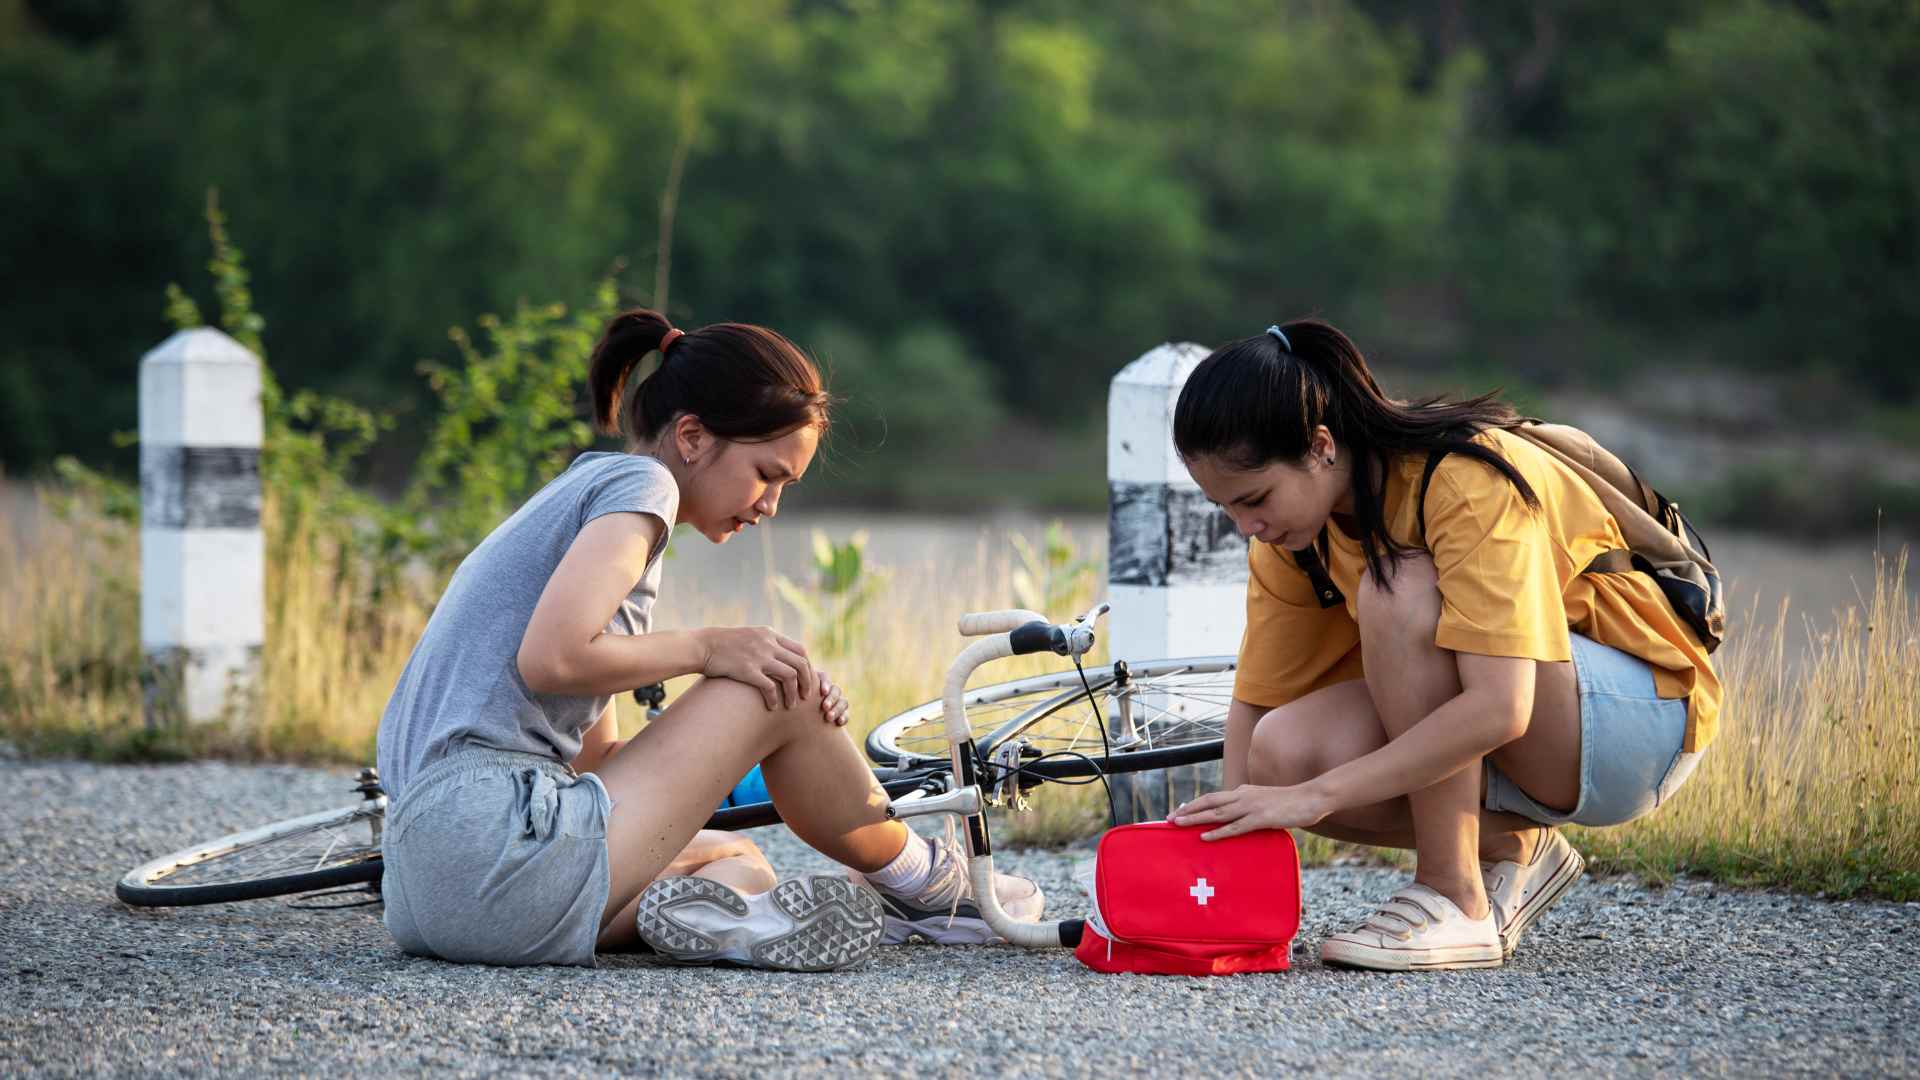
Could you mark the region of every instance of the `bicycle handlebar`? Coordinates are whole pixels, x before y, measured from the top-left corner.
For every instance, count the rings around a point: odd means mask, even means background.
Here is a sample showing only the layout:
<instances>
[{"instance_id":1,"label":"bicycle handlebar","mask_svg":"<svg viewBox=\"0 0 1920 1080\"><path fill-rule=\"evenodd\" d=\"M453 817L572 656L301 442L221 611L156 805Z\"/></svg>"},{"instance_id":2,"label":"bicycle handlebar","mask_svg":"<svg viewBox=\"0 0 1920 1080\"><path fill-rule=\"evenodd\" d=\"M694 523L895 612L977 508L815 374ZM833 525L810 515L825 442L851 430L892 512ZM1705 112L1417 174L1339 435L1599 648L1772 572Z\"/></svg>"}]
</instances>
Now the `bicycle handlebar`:
<instances>
[{"instance_id":1,"label":"bicycle handlebar","mask_svg":"<svg viewBox=\"0 0 1920 1080\"><path fill-rule=\"evenodd\" d=\"M1049 650L1078 658L1094 646L1092 623L1111 608L1102 602L1071 623L1055 625L1036 612L1015 609L965 614L958 620L959 633L968 636L990 635L967 645L949 668L942 698L945 727L951 749L955 782L977 784L961 761L972 741L963 703L965 685L976 668L997 659L1023 653ZM991 852L974 852L972 830L968 830L969 872L975 901L985 922L1011 944L1029 947L1056 947L1077 945L1083 924L1079 921L1028 923L1014 920L1000 905L993 885L994 875Z\"/></svg>"},{"instance_id":2,"label":"bicycle handlebar","mask_svg":"<svg viewBox=\"0 0 1920 1080\"><path fill-rule=\"evenodd\" d=\"M1006 609L998 611L978 612L962 615L958 621L958 632L963 636L973 637L989 634L1009 632L1019 626L1032 622L1047 622L1045 616L1025 609Z\"/></svg>"}]
</instances>

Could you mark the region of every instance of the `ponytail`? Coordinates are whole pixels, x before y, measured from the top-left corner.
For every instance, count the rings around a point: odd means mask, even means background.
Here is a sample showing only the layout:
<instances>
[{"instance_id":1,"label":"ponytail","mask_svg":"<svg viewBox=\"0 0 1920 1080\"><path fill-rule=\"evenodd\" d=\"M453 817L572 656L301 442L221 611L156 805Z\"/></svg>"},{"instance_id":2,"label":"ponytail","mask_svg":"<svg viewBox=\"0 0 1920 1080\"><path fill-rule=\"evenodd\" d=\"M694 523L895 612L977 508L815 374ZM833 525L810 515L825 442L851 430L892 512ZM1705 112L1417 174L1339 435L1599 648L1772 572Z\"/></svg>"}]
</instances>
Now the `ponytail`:
<instances>
[{"instance_id":1,"label":"ponytail","mask_svg":"<svg viewBox=\"0 0 1920 1080\"><path fill-rule=\"evenodd\" d=\"M610 434L622 433L618 414L630 374L648 354L659 349L667 333L673 329L667 319L658 313L647 309L633 309L617 315L607 326L591 355L589 386L596 422L601 429Z\"/></svg>"},{"instance_id":2,"label":"ponytail","mask_svg":"<svg viewBox=\"0 0 1920 1080\"><path fill-rule=\"evenodd\" d=\"M1538 498L1521 474L1498 453L1472 440L1486 429L1518 427L1521 417L1494 393L1455 403L1436 397L1409 404L1390 400L1380 388L1357 347L1345 334L1326 322L1310 319L1285 323L1271 331L1222 346L1195 368L1181 391L1174 413L1173 440L1182 458L1211 457L1237 469L1257 469L1276 462L1297 466L1306 458L1314 430L1323 423L1352 458L1352 497L1363 549L1371 575L1389 589L1384 560L1411 551L1388 536L1384 520L1384 491L1376 489L1376 466L1390 470L1396 458L1425 457L1438 450L1481 460L1511 481L1529 506L1538 509Z\"/></svg>"},{"instance_id":3,"label":"ponytail","mask_svg":"<svg viewBox=\"0 0 1920 1080\"><path fill-rule=\"evenodd\" d=\"M675 329L661 313L645 309L633 309L616 316L607 326L591 355L589 386L596 421L604 431L650 441L658 438L677 414L691 414L716 436L735 441L766 441L808 425L827 428L832 401L813 362L791 340L768 328L743 323L720 323L685 332ZM626 408L622 408L633 372L650 353L661 351L660 364L642 380Z\"/></svg>"}]
</instances>

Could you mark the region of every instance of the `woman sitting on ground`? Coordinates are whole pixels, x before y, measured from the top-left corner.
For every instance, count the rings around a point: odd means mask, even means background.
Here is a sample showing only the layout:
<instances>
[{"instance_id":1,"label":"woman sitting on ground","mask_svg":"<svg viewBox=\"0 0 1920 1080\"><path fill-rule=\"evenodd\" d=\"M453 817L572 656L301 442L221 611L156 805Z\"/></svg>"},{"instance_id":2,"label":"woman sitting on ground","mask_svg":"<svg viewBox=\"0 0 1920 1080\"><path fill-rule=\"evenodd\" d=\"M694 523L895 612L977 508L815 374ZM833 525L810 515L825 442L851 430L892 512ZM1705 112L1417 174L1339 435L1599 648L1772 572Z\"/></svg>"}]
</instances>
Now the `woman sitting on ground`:
<instances>
[{"instance_id":1,"label":"woman sitting on ground","mask_svg":"<svg viewBox=\"0 0 1920 1080\"><path fill-rule=\"evenodd\" d=\"M821 971L857 963L879 942L922 936L940 942L997 941L973 904L963 853L954 842L922 839L886 816L888 800L845 732L847 700L798 643L762 626L650 632L669 532L684 523L716 544L777 513L783 493L805 474L829 421L829 400L814 364L783 335L753 325L721 323L682 333L653 311L635 310L614 318L592 355L590 387L601 426L628 433L626 452L583 454L482 542L454 573L392 695L378 732L379 768L393 803L384 840L386 924L405 951L463 962L592 965L596 952L645 942L670 959ZM856 872L777 881L758 849L743 837L700 831L715 807L756 763L783 818L803 841ZM631 740L618 740L612 696L683 675L705 676ZM1033 882L1004 876L995 884L1002 905L1017 918L1038 919L1043 901ZM661 364L623 404L636 365L656 352Z\"/></svg>"},{"instance_id":2,"label":"woman sitting on ground","mask_svg":"<svg viewBox=\"0 0 1920 1080\"><path fill-rule=\"evenodd\" d=\"M1218 349L1193 371L1175 407L1174 442L1196 482L1251 540L1247 622L1229 718L1223 789L1178 808L1176 823L1216 825L1209 838L1260 828L1304 828L1341 841L1416 851L1415 878L1359 926L1322 943L1325 962L1390 970L1498 966L1523 932L1574 883L1585 865L1557 827L1618 825L1655 809L1685 781L1714 733L1721 688L1704 647L1645 573L1582 573L1601 553L1627 547L1615 520L1580 476L1512 430L1520 417L1490 395L1459 403L1402 404L1384 396L1355 345L1329 324L1298 320ZM1314 586L1310 570L1322 566L1332 585Z\"/></svg>"}]
</instances>

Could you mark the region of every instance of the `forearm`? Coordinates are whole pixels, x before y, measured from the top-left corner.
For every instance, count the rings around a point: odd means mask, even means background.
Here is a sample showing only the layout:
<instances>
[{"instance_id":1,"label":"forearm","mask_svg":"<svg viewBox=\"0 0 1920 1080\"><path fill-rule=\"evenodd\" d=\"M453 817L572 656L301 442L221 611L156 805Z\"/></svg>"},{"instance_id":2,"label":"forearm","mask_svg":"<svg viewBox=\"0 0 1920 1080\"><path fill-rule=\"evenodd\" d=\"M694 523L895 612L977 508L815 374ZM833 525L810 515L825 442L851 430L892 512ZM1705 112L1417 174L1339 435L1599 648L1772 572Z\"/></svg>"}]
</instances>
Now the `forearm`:
<instances>
[{"instance_id":1,"label":"forearm","mask_svg":"<svg viewBox=\"0 0 1920 1080\"><path fill-rule=\"evenodd\" d=\"M631 740L619 739L612 742L585 749L570 763L575 772L582 774L596 772L602 767L622 748Z\"/></svg>"},{"instance_id":2,"label":"forearm","mask_svg":"<svg viewBox=\"0 0 1920 1080\"><path fill-rule=\"evenodd\" d=\"M529 656L524 647L518 661L523 679L537 692L583 696L624 693L632 689L703 671L709 654L700 630L657 632L635 635L600 633L582 645L567 650L564 654L538 659Z\"/></svg>"},{"instance_id":3,"label":"forearm","mask_svg":"<svg viewBox=\"0 0 1920 1080\"><path fill-rule=\"evenodd\" d=\"M1229 791L1248 781L1248 760L1254 728L1266 710L1263 706L1247 703L1236 698L1232 700L1226 717L1222 764L1222 788Z\"/></svg>"},{"instance_id":4,"label":"forearm","mask_svg":"<svg viewBox=\"0 0 1920 1080\"><path fill-rule=\"evenodd\" d=\"M1400 735L1374 751L1340 765L1309 782L1329 812L1374 804L1426 788L1447 778L1510 740L1512 725L1499 719L1508 713L1503 703L1487 701L1485 697L1463 692Z\"/></svg>"}]
</instances>

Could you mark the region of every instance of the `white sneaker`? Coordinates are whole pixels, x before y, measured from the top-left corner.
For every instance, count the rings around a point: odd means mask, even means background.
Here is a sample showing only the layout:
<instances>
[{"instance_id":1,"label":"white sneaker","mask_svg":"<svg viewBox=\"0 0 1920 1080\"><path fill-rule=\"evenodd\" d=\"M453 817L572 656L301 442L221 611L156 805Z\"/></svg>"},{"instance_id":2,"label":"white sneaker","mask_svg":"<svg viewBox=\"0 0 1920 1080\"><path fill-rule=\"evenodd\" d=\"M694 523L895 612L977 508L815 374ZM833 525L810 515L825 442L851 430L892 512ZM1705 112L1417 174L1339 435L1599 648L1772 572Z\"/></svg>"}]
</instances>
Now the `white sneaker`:
<instances>
[{"instance_id":1,"label":"white sneaker","mask_svg":"<svg viewBox=\"0 0 1920 1080\"><path fill-rule=\"evenodd\" d=\"M1400 890L1356 928L1330 936L1322 943L1320 954L1323 963L1378 970L1399 971L1497 967L1504 961L1494 911L1479 920L1468 918L1451 900L1429 887L1416 883Z\"/></svg>"},{"instance_id":2,"label":"white sneaker","mask_svg":"<svg viewBox=\"0 0 1920 1080\"><path fill-rule=\"evenodd\" d=\"M1498 921L1503 957L1511 958L1518 940L1528 927L1565 894L1584 871L1584 859L1556 829L1548 829L1546 838L1538 844L1531 859L1525 865L1515 861L1482 864L1483 882Z\"/></svg>"},{"instance_id":3,"label":"white sneaker","mask_svg":"<svg viewBox=\"0 0 1920 1080\"><path fill-rule=\"evenodd\" d=\"M904 895L874 884L886 915L881 944L902 944L917 937L936 944L991 944L1002 940L983 919L972 892L965 849L956 836L950 834L943 838L917 838L912 841L930 844L931 868L927 884L915 895ZM1003 911L1019 922L1038 922L1044 910L1044 896L1036 883L1024 877L995 873L995 892Z\"/></svg>"},{"instance_id":4,"label":"white sneaker","mask_svg":"<svg viewBox=\"0 0 1920 1080\"><path fill-rule=\"evenodd\" d=\"M842 970L867 958L878 943L883 926L881 904L872 889L835 875L820 874L781 880L770 892L745 895L720 882L693 876L664 877L651 883L641 895L636 919L641 938L659 954L673 962L689 964L729 964L793 971Z\"/></svg>"}]
</instances>

